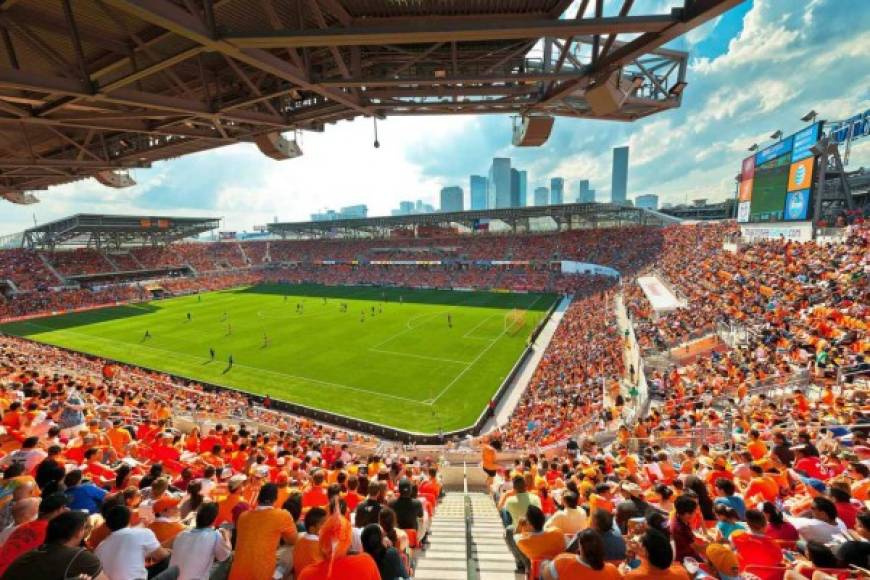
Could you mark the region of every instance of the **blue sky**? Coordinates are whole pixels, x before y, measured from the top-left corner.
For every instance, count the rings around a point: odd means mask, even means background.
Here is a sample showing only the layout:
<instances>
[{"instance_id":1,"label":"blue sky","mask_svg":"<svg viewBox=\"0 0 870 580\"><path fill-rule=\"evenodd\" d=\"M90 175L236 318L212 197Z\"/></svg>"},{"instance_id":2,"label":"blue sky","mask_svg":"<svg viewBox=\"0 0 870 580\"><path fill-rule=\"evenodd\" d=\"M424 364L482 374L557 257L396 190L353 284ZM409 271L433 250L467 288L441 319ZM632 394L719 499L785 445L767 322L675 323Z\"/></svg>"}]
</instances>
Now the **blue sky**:
<instances>
[{"instance_id":1,"label":"blue sky","mask_svg":"<svg viewBox=\"0 0 870 580\"><path fill-rule=\"evenodd\" d=\"M566 200L575 199L579 179L589 179L600 200L609 198L612 147L630 145L629 197L654 192L666 203L700 198L721 199L733 194L733 178L749 144L763 143L776 128L790 133L802 127L799 118L813 108L825 119L840 119L870 108L870 30L855 23L870 22L870 2L863 0L756 0L747 2L671 44L692 54L682 108L630 124L558 119L550 141L544 147L517 149L510 145L511 118L505 116L394 118L379 123L380 149L372 148L372 120L360 119L331 126L323 133L302 136L303 157L278 163L263 156L251 145L243 144L155 164L151 169L134 171L138 186L122 190L110 189L88 180L39 192L41 204L25 207L3 204L0 213L0 233L19 231L32 224L33 214L41 222L80 212L204 215L224 217L226 229L240 230L272 220L303 220L319 209L366 202L372 215L386 214L403 199L422 199L435 203L441 186L461 185L468 196L468 175L486 173L492 156L512 157L514 166L529 171L529 191L556 175L566 178ZM663 12L681 0L636 0L634 13ZM870 165L870 145L864 143L854 148L849 169ZM618 11L618 0L607 0L605 13Z\"/></svg>"}]
</instances>

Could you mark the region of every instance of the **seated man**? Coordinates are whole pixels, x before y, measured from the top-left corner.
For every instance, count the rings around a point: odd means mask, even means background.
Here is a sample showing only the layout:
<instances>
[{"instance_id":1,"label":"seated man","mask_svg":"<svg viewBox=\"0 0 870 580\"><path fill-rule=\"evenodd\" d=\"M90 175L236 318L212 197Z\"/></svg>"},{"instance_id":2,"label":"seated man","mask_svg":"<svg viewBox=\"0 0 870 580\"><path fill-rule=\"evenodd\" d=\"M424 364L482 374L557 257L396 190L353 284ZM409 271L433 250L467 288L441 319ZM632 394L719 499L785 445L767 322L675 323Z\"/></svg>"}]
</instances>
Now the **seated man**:
<instances>
[{"instance_id":1,"label":"seated man","mask_svg":"<svg viewBox=\"0 0 870 580\"><path fill-rule=\"evenodd\" d=\"M524 563L530 563L536 560L551 560L564 551L566 546L565 535L557 529L544 530L544 525L546 521L546 517L540 508L532 505L528 509L525 517L518 523L514 537L514 542L517 548L524 558Z\"/></svg>"},{"instance_id":2,"label":"seated man","mask_svg":"<svg viewBox=\"0 0 870 580\"><path fill-rule=\"evenodd\" d=\"M755 566L764 567L778 567L782 565L783 557L782 550L775 540L765 535L765 531L767 527L767 521L763 512L751 509L746 511L746 521L749 527L749 533L733 533L730 540L740 559L741 564L740 569L741 573L748 570L763 580L776 580L782 576L782 572L775 570L770 571L751 568Z\"/></svg>"}]
</instances>

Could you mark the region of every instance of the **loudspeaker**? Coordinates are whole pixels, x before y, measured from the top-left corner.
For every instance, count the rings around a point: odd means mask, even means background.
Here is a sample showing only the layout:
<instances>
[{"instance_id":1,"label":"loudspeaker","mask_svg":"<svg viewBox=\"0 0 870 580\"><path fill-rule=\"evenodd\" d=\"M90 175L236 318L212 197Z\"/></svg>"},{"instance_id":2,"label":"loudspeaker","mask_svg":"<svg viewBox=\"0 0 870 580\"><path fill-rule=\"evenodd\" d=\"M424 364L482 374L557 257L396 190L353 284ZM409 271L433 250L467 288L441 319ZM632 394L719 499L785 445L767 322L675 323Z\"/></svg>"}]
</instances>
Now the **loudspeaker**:
<instances>
[{"instance_id":1,"label":"loudspeaker","mask_svg":"<svg viewBox=\"0 0 870 580\"><path fill-rule=\"evenodd\" d=\"M554 118L551 116L530 116L522 118L522 125L516 128L514 133L513 142L514 146L540 146L548 140L554 123Z\"/></svg>"},{"instance_id":2,"label":"loudspeaker","mask_svg":"<svg viewBox=\"0 0 870 580\"><path fill-rule=\"evenodd\" d=\"M587 90L585 96L589 107L595 115L609 115L618 111L621 107L625 96L621 90L617 86L617 73L615 73L605 81Z\"/></svg>"},{"instance_id":3,"label":"loudspeaker","mask_svg":"<svg viewBox=\"0 0 870 580\"><path fill-rule=\"evenodd\" d=\"M278 132L274 132L258 135L255 139L255 143L263 154L275 160L283 160L298 157L302 155L302 151L297 142L286 139Z\"/></svg>"}]
</instances>

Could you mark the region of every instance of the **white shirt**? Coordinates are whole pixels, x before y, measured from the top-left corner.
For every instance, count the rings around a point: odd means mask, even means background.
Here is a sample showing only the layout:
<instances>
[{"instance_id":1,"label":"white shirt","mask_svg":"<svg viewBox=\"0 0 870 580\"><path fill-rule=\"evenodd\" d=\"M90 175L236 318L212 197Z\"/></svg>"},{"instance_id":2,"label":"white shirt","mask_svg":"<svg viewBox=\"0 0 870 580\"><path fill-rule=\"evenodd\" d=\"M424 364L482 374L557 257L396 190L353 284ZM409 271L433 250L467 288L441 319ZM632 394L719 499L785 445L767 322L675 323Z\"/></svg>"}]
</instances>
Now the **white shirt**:
<instances>
[{"instance_id":1,"label":"white shirt","mask_svg":"<svg viewBox=\"0 0 870 580\"><path fill-rule=\"evenodd\" d=\"M830 524L821 520L813 518L795 517L786 516L786 520L794 526L802 539L808 542L813 541L821 543L829 543L834 535L844 533L847 529L844 523L838 517L835 524Z\"/></svg>"},{"instance_id":2,"label":"white shirt","mask_svg":"<svg viewBox=\"0 0 870 580\"><path fill-rule=\"evenodd\" d=\"M212 564L216 561L222 562L227 559L232 552L231 546L223 537L217 529L209 528L186 530L177 535L173 543L170 566L179 566L179 573L178 580L208 580Z\"/></svg>"},{"instance_id":3,"label":"white shirt","mask_svg":"<svg viewBox=\"0 0 870 580\"><path fill-rule=\"evenodd\" d=\"M127 527L111 533L96 549L95 553L102 563L106 575L113 580L136 580L148 578L145 562L147 556L160 548L160 544L152 530L145 528L131 528Z\"/></svg>"},{"instance_id":4,"label":"white shirt","mask_svg":"<svg viewBox=\"0 0 870 580\"><path fill-rule=\"evenodd\" d=\"M587 527L587 517L585 511L581 508L567 508L560 510L553 515L546 524L545 528L550 529L554 528L559 530L566 534L575 534Z\"/></svg>"}]
</instances>

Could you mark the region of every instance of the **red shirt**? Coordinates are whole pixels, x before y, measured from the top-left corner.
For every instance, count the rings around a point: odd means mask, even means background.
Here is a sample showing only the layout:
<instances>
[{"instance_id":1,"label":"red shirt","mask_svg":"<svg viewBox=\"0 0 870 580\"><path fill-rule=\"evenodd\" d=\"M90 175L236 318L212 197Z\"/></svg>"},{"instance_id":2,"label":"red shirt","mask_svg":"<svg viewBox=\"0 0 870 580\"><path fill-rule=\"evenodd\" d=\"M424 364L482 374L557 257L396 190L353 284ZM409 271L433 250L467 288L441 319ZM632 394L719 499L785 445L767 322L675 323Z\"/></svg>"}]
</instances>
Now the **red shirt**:
<instances>
[{"instance_id":1,"label":"red shirt","mask_svg":"<svg viewBox=\"0 0 870 580\"><path fill-rule=\"evenodd\" d=\"M317 486L310 489L303 494L302 503L303 508L318 507L324 507L328 505L328 497L325 490L321 487Z\"/></svg>"},{"instance_id":2,"label":"red shirt","mask_svg":"<svg viewBox=\"0 0 870 580\"><path fill-rule=\"evenodd\" d=\"M857 515L861 510L850 502L846 501L847 502L834 502L840 519L846 524L847 528L854 529L857 521Z\"/></svg>"},{"instance_id":3,"label":"red shirt","mask_svg":"<svg viewBox=\"0 0 870 580\"><path fill-rule=\"evenodd\" d=\"M740 562L740 571L745 572L748 566L751 572L758 576L763 580L779 580L783 577L784 569L775 570L757 569L752 569L753 566L782 568L782 550L775 540L765 536L761 536L751 533L742 534L733 534L730 539L737 552Z\"/></svg>"},{"instance_id":4,"label":"red shirt","mask_svg":"<svg viewBox=\"0 0 870 580\"><path fill-rule=\"evenodd\" d=\"M14 530L9 537L0 550L0 577L4 574L6 570L17 558L25 553L38 547L44 542L48 524L48 520L44 519L37 519L37 520L21 525Z\"/></svg>"}]
</instances>

